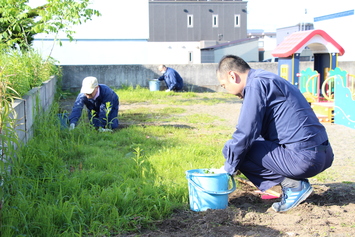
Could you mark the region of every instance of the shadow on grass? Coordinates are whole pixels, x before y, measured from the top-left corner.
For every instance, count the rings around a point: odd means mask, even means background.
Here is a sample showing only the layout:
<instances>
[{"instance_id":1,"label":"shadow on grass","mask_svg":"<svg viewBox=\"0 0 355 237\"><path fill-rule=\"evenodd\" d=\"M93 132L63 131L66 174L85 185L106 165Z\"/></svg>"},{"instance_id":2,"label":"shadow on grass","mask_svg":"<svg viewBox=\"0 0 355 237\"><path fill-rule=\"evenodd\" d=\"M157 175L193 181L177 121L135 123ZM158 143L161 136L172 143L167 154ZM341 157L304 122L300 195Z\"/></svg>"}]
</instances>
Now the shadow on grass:
<instances>
[{"instance_id":1,"label":"shadow on grass","mask_svg":"<svg viewBox=\"0 0 355 237\"><path fill-rule=\"evenodd\" d=\"M210 98L208 97L201 97L197 98L195 97L183 99L181 98L180 97L178 101L172 101L167 104L187 105L213 105L226 103L230 104L234 104L242 103L243 101L235 97L222 97L224 96L216 97L218 96Z\"/></svg>"},{"instance_id":2,"label":"shadow on grass","mask_svg":"<svg viewBox=\"0 0 355 237\"><path fill-rule=\"evenodd\" d=\"M131 126L140 126L144 127L151 126L159 126L167 128L171 127L172 128L180 128L187 129L191 129L195 128L184 124L170 124L152 123L142 123L136 124L120 123L118 127L118 129L125 129L130 127Z\"/></svg>"},{"instance_id":3,"label":"shadow on grass","mask_svg":"<svg viewBox=\"0 0 355 237\"><path fill-rule=\"evenodd\" d=\"M131 112L128 110L126 111L120 111L119 120L119 129L126 128L130 126L136 125L145 127L148 126L157 126L170 127L179 128L192 129L195 128L188 125L179 123L179 118L178 118L176 113L170 113L162 111L163 110L156 112L152 111L136 112ZM165 124L168 123L170 124Z\"/></svg>"}]
</instances>

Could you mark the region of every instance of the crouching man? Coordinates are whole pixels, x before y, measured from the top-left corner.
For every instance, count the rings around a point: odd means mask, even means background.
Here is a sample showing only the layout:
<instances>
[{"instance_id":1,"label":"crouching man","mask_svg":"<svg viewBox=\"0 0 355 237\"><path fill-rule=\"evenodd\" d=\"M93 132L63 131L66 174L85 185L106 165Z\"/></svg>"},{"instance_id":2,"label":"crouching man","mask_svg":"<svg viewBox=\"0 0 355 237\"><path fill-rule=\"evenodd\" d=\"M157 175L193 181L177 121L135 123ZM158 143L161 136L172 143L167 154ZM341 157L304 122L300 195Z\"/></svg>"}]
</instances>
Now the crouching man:
<instances>
[{"instance_id":1,"label":"crouching man","mask_svg":"<svg viewBox=\"0 0 355 237\"><path fill-rule=\"evenodd\" d=\"M230 140L226 142L222 151L225 158L224 170L231 175L239 170L257 187L263 192L280 183L283 193L280 202L273 203L272 208L277 212L285 212L295 207L303 201L311 194L313 189L307 178L313 177L328 168L332 165L334 155L324 126L319 121L314 112L298 88L276 74L258 69L252 69L242 58L232 55L226 55L219 63L217 71L217 77L221 85L230 93L244 99L241 109L237 127Z\"/></svg>"},{"instance_id":2,"label":"crouching man","mask_svg":"<svg viewBox=\"0 0 355 237\"><path fill-rule=\"evenodd\" d=\"M96 128L102 131L110 131L118 127L119 121L118 119L119 101L118 95L109 87L103 84L98 84L98 81L96 77L91 77L91 76L83 79L80 93L77 97L75 102L71 113L69 117L70 129L74 129L76 126L81 115L84 105L86 106L90 123Z\"/></svg>"}]
</instances>

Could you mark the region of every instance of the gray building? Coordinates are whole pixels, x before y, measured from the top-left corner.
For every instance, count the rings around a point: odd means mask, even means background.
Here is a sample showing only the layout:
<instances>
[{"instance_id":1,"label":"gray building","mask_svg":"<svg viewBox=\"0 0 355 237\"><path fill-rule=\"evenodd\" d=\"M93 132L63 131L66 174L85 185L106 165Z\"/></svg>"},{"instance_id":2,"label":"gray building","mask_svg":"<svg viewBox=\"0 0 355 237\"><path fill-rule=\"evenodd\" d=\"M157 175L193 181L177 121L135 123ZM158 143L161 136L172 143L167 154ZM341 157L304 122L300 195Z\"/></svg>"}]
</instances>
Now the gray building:
<instances>
[{"instance_id":1,"label":"gray building","mask_svg":"<svg viewBox=\"0 0 355 237\"><path fill-rule=\"evenodd\" d=\"M164 0L149 0L149 41L152 42L202 41L227 42L247 38L247 2L240 0L192 0L188 1Z\"/></svg>"},{"instance_id":2,"label":"gray building","mask_svg":"<svg viewBox=\"0 0 355 237\"><path fill-rule=\"evenodd\" d=\"M223 56L229 54L233 54L237 55L241 57L248 62L256 62L259 60L258 55L258 38L247 38L243 39L237 40L204 48L201 49L201 63L218 63Z\"/></svg>"}]
</instances>

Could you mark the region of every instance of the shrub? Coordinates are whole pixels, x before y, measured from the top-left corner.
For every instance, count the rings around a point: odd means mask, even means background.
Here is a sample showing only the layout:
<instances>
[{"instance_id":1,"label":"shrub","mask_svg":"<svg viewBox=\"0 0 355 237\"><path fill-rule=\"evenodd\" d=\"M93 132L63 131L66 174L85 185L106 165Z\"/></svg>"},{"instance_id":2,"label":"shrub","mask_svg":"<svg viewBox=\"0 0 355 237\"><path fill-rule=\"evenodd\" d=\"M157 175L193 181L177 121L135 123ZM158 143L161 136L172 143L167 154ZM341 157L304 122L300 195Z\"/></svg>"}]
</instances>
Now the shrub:
<instances>
[{"instance_id":1,"label":"shrub","mask_svg":"<svg viewBox=\"0 0 355 237\"><path fill-rule=\"evenodd\" d=\"M33 50L22 52L16 50L10 49L12 50L2 50L0 54L0 81L4 81L16 91L17 91L20 97L24 95L30 90L35 87L40 86L44 81L48 80L51 76L55 75L61 77L61 72L60 68L55 65L55 61L51 58L47 60L43 60L39 54ZM7 91L11 95L14 93L11 91Z\"/></svg>"}]
</instances>

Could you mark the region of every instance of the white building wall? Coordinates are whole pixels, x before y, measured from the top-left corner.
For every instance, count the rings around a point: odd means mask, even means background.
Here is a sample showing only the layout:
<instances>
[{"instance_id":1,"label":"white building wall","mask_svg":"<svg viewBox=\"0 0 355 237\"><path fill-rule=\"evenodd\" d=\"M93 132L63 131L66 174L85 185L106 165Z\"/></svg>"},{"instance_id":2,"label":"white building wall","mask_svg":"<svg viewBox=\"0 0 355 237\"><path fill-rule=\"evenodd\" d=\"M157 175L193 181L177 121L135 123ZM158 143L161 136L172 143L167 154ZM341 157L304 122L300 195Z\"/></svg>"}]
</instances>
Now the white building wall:
<instances>
[{"instance_id":1,"label":"white building wall","mask_svg":"<svg viewBox=\"0 0 355 237\"><path fill-rule=\"evenodd\" d=\"M70 29L76 32L73 36L76 39L137 39L143 39L147 40L149 37L149 0L90 0L89 8L97 10L101 13L101 17L93 16L91 20L79 25L72 26ZM32 8L46 4L47 0L29 0L29 4ZM39 39L54 39L54 35L39 34L34 38ZM59 32L57 38L62 39L66 39L66 35L62 32Z\"/></svg>"},{"instance_id":2,"label":"white building wall","mask_svg":"<svg viewBox=\"0 0 355 237\"><path fill-rule=\"evenodd\" d=\"M175 63L180 64L189 62L189 50L193 55L193 61L190 63L198 63L200 59L198 47L199 43L186 42L182 43L171 43L168 45L164 43L148 43L149 35L149 0L132 0L128 1L118 0L90 0L91 4L87 7L100 11L102 15L99 17L94 16L92 20L77 26L70 28L76 32L73 37L76 41L70 43L61 31L56 37L62 40L63 47L53 43L54 35L39 34L35 36L33 47L43 54L43 58L50 56L59 61L60 65L74 65L115 64L136 64ZM30 0L30 6L35 7L45 4L46 0Z\"/></svg>"},{"instance_id":3,"label":"white building wall","mask_svg":"<svg viewBox=\"0 0 355 237\"><path fill-rule=\"evenodd\" d=\"M76 32L73 36L76 40L70 43L63 33L57 36L62 42L62 47L53 41L55 35L37 34L33 46L45 57L50 56L57 60L59 65L101 65L124 64L177 64L200 63L201 59L199 47L200 42L148 42L149 36L149 0L143 0L121 1L113 0L91 0L92 4L88 7L101 11L102 16L98 17L93 17L92 21L89 21L81 25L75 26L71 29ZM31 0L33 7L45 3L45 1Z\"/></svg>"},{"instance_id":4,"label":"white building wall","mask_svg":"<svg viewBox=\"0 0 355 237\"><path fill-rule=\"evenodd\" d=\"M275 37L271 38L271 37L264 36L263 40L262 38L263 43L264 53L264 59L273 58L272 53L272 51L276 48L277 44L277 38Z\"/></svg>"},{"instance_id":5,"label":"white building wall","mask_svg":"<svg viewBox=\"0 0 355 237\"><path fill-rule=\"evenodd\" d=\"M58 61L58 65L101 65L124 64L176 64L201 63L201 55L199 47L199 42L155 42L133 41L96 40L82 40L74 42L64 41L62 43L62 47L52 41L43 41L37 40L34 42L34 46L45 58L49 55ZM192 62L190 62L190 54L192 54ZM53 51L51 52L53 45L54 45Z\"/></svg>"},{"instance_id":6,"label":"white building wall","mask_svg":"<svg viewBox=\"0 0 355 237\"><path fill-rule=\"evenodd\" d=\"M329 16L329 19L326 19L314 22L314 28L319 29L324 31L338 43L345 51L343 56L338 57L338 61L354 61L355 57L355 46L351 26L355 24L355 16L353 13L352 15L340 16L340 13L337 18L334 14L339 13L347 11L354 11L355 7L355 1L354 4L354 8L349 9L349 8L331 12L327 15L322 15L318 17Z\"/></svg>"}]
</instances>

